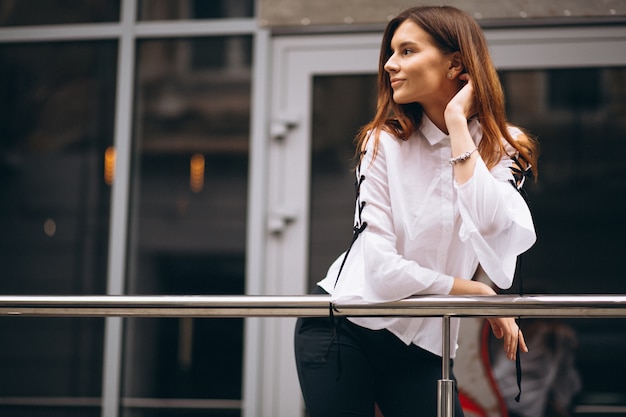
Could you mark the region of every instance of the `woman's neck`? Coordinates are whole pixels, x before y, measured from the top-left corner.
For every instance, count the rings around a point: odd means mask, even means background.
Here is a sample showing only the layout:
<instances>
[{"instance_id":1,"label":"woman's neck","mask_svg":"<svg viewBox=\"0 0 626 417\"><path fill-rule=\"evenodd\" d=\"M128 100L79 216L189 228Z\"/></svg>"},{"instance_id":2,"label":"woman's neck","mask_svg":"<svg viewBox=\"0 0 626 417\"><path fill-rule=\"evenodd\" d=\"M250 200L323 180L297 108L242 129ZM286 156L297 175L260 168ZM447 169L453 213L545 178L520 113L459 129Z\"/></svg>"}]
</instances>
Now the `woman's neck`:
<instances>
[{"instance_id":1,"label":"woman's neck","mask_svg":"<svg viewBox=\"0 0 626 417\"><path fill-rule=\"evenodd\" d=\"M423 107L424 113L437 128L446 134L449 133L446 125L443 110L439 108L435 109L431 106L430 108Z\"/></svg>"}]
</instances>

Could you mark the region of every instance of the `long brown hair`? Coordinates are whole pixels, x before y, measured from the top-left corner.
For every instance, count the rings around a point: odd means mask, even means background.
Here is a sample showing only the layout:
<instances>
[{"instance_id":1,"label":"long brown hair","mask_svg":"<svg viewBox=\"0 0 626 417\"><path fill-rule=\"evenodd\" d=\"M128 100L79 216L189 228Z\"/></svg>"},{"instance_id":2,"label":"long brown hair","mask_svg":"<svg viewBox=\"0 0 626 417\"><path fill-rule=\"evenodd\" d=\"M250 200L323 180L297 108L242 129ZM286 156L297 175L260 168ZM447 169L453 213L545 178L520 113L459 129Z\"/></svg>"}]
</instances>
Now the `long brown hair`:
<instances>
[{"instance_id":1,"label":"long brown hair","mask_svg":"<svg viewBox=\"0 0 626 417\"><path fill-rule=\"evenodd\" d=\"M401 104L394 103L390 79L384 68L385 64L393 53L391 49L391 41L397 28L406 20L410 19L430 35L444 54L459 52L464 69L469 75L473 82L477 115L483 131L483 137L479 145L479 151L488 168L494 167L503 156L505 150L500 138L503 138L519 152L523 163L530 165L536 179L536 171L538 151L536 142L525 134L513 139L507 129L508 123L506 119L504 93L498 75L492 62L482 30L474 19L459 9L449 6L420 6L406 10L390 21L384 31L379 58L377 111L372 121L362 128L357 137L357 152L361 152L370 135L374 131L375 149L377 149L380 131L385 130L404 140L408 139L421 123L423 109L419 103Z\"/></svg>"}]
</instances>

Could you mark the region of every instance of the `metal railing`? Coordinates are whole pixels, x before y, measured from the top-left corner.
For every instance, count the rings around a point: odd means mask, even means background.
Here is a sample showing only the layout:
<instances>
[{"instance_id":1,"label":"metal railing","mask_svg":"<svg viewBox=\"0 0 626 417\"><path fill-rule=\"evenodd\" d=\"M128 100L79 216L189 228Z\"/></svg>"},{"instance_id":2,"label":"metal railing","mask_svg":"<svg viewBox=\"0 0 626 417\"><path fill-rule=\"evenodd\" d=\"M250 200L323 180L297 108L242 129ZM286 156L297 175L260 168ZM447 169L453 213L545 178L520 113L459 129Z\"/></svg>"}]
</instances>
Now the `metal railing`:
<instances>
[{"instance_id":1,"label":"metal railing","mask_svg":"<svg viewBox=\"0 0 626 417\"><path fill-rule=\"evenodd\" d=\"M331 298L327 295L285 296L127 296L0 296L0 316L104 317L108 316L127 317L212 317L216 318L251 317L308 317L328 315ZM557 318L626 318L626 295L528 295L523 297L498 295L500 296L417 296L394 302L374 304L333 304L334 314L340 316L442 317L443 328L442 355L442 379L438 381L438 417L453 417L453 381L449 379L450 339L450 317L486 317L509 316Z\"/></svg>"},{"instance_id":2,"label":"metal railing","mask_svg":"<svg viewBox=\"0 0 626 417\"><path fill-rule=\"evenodd\" d=\"M324 316L328 314L330 299L329 295L269 296L238 295L234 296L203 296L197 295L175 296L110 295L78 296L58 296L14 295L0 297L0 315L21 316L64 316L173 317L301 317ZM438 316L477 317L511 316L534 317L626 317L626 295L540 295L512 296L499 295L495 296L417 296L398 301L375 304L350 304L334 303L337 316L375 316L434 317Z\"/></svg>"}]
</instances>

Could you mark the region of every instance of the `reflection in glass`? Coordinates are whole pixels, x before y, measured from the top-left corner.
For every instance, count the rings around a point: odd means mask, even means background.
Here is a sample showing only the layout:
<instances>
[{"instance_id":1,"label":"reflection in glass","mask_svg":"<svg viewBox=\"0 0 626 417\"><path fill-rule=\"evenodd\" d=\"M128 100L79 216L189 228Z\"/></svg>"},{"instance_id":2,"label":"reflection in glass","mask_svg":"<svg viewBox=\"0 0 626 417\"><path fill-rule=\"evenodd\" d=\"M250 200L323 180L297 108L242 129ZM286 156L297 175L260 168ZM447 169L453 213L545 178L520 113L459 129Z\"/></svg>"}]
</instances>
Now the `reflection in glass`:
<instances>
[{"instance_id":1,"label":"reflection in glass","mask_svg":"<svg viewBox=\"0 0 626 417\"><path fill-rule=\"evenodd\" d=\"M119 20L120 10L120 0L38 0L34 3L28 1L6 0L0 0L0 26L50 25L84 23L114 22ZM36 6L36 12L32 9Z\"/></svg>"},{"instance_id":2,"label":"reflection in glass","mask_svg":"<svg viewBox=\"0 0 626 417\"><path fill-rule=\"evenodd\" d=\"M106 268L109 220L110 188L103 180L104 151L113 143L113 132L117 43L112 41L0 45L0 199L0 263L1 267L0 294L104 294L106 286ZM17 397L24 396L99 397L101 392L103 319L47 319L43 318L15 319L3 318L0 322L0 334L7 335L0 344L0 368L12 378L2 378L0 396ZM18 415L1 411L0 415Z\"/></svg>"},{"instance_id":3,"label":"reflection in glass","mask_svg":"<svg viewBox=\"0 0 626 417\"><path fill-rule=\"evenodd\" d=\"M254 0L156 0L138 0L138 20L171 20L194 19L246 18L254 16Z\"/></svg>"},{"instance_id":4,"label":"reflection in glass","mask_svg":"<svg viewBox=\"0 0 626 417\"><path fill-rule=\"evenodd\" d=\"M130 227L128 292L132 294L244 294L244 285L250 104L250 37L238 36L177 40L146 40L138 44L138 57L135 123L135 143ZM160 399L177 399L169 403L175 415L182 415L183 401L195 400L193 407L208 409L202 415L240 415L243 319L134 319L128 321L125 343L125 367L123 379L123 397L147 399L142 409L130 405L124 409L124 416L149 416L164 405ZM235 400L234 402L213 404L210 400ZM198 55L212 55L210 62Z\"/></svg>"}]
</instances>

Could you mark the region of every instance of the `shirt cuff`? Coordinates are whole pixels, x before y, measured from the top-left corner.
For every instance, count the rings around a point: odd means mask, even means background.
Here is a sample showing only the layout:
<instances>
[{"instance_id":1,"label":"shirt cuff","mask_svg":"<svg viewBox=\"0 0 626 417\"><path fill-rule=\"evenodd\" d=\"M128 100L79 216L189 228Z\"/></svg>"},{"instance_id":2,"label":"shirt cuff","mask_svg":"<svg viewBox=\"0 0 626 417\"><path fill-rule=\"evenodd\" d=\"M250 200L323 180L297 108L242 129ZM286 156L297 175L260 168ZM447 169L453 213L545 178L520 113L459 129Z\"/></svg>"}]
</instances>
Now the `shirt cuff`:
<instances>
[{"instance_id":1,"label":"shirt cuff","mask_svg":"<svg viewBox=\"0 0 626 417\"><path fill-rule=\"evenodd\" d=\"M454 281L454 278L451 276L441 274L436 280L435 278L434 282L423 292L430 294L437 295L448 295L452 289Z\"/></svg>"}]
</instances>

